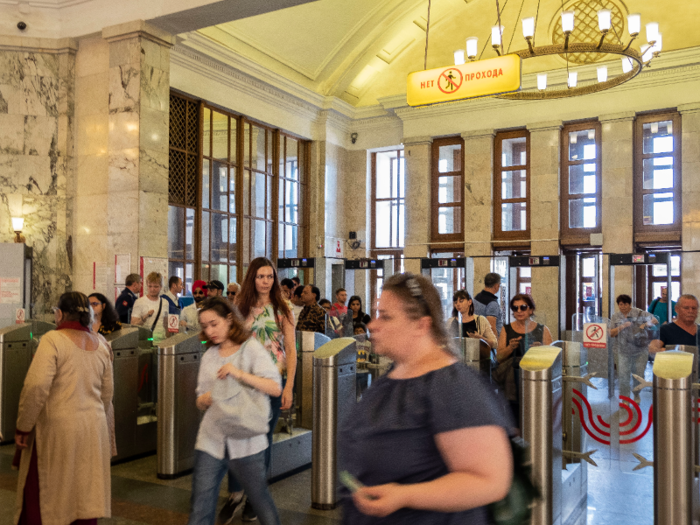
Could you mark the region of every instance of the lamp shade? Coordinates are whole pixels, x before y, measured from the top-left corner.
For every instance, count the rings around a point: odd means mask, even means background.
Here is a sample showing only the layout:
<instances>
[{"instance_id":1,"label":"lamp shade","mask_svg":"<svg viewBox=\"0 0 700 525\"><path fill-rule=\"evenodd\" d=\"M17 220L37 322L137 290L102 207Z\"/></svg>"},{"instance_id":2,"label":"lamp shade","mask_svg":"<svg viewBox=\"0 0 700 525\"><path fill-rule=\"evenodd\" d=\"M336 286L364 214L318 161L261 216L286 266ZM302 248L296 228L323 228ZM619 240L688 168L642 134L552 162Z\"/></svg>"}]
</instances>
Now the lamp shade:
<instances>
[{"instance_id":1,"label":"lamp shade","mask_svg":"<svg viewBox=\"0 0 700 525\"><path fill-rule=\"evenodd\" d=\"M562 18L562 29L564 33L571 33L574 28L574 21L575 13L572 9L571 11L563 11L561 16Z\"/></svg>"},{"instance_id":2,"label":"lamp shade","mask_svg":"<svg viewBox=\"0 0 700 525\"><path fill-rule=\"evenodd\" d=\"M624 73L629 73L633 68L633 64L632 59L627 57L623 57L622 60L622 68Z\"/></svg>"},{"instance_id":3,"label":"lamp shade","mask_svg":"<svg viewBox=\"0 0 700 525\"><path fill-rule=\"evenodd\" d=\"M468 58L473 59L477 56L478 50L478 37L469 37L466 41L466 53Z\"/></svg>"},{"instance_id":4,"label":"lamp shade","mask_svg":"<svg viewBox=\"0 0 700 525\"><path fill-rule=\"evenodd\" d=\"M547 85L547 74L538 74L537 77L537 84L538 90L542 91L546 89Z\"/></svg>"},{"instance_id":5,"label":"lamp shade","mask_svg":"<svg viewBox=\"0 0 700 525\"><path fill-rule=\"evenodd\" d=\"M597 68L597 76L598 82L602 83L607 81L608 72L606 66L601 66Z\"/></svg>"},{"instance_id":6,"label":"lamp shade","mask_svg":"<svg viewBox=\"0 0 700 525\"><path fill-rule=\"evenodd\" d=\"M502 41L502 40L501 36L503 32L504 26L493 26L492 29L492 35L491 37L493 46L500 46Z\"/></svg>"},{"instance_id":7,"label":"lamp shade","mask_svg":"<svg viewBox=\"0 0 700 525\"><path fill-rule=\"evenodd\" d=\"M654 22L649 22L651 23L646 24L646 31L647 43L651 43L656 41L658 37L658 23Z\"/></svg>"},{"instance_id":8,"label":"lamp shade","mask_svg":"<svg viewBox=\"0 0 700 525\"><path fill-rule=\"evenodd\" d=\"M532 17L529 18L524 18L522 21L522 25L523 35L526 39L534 37L535 25L535 19Z\"/></svg>"},{"instance_id":9,"label":"lamp shade","mask_svg":"<svg viewBox=\"0 0 700 525\"><path fill-rule=\"evenodd\" d=\"M465 63L465 51L461 49L459 49L454 52L454 61L455 65L461 65Z\"/></svg>"},{"instance_id":10,"label":"lamp shade","mask_svg":"<svg viewBox=\"0 0 700 525\"><path fill-rule=\"evenodd\" d=\"M662 34L658 32L657 38L653 46L653 51L656 52L661 52L662 48Z\"/></svg>"},{"instance_id":11,"label":"lamp shade","mask_svg":"<svg viewBox=\"0 0 700 525\"><path fill-rule=\"evenodd\" d=\"M20 217L12 217L11 219L12 223L13 231L17 232L18 231L22 231L23 228L24 218Z\"/></svg>"},{"instance_id":12,"label":"lamp shade","mask_svg":"<svg viewBox=\"0 0 700 525\"><path fill-rule=\"evenodd\" d=\"M601 32L606 32L610 30L611 26L611 11L608 9L602 9L598 11L598 18L599 28Z\"/></svg>"},{"instance_id":13,"label":"lamp shade","mask_svg":"<svg viewBox=\"0 0 700 525\"><path fill-rule=\"evenodd\" d=\"M638 13L633 13L628 15L627 19L628 23L628 31L631 36L637 36L641 29L641 15Z\"/></svg>"},{"instance_id":14,"label":"lamp shade","mask_svg":"<svg viewBox=\"0 0 700 525\"><path fill-rule=\"evenodd\" d=\"M567 83L569 88L572 88L576 87L577 83L577 72L569 72L568 78L568 82Z\"/></svg>"}]
</instances>

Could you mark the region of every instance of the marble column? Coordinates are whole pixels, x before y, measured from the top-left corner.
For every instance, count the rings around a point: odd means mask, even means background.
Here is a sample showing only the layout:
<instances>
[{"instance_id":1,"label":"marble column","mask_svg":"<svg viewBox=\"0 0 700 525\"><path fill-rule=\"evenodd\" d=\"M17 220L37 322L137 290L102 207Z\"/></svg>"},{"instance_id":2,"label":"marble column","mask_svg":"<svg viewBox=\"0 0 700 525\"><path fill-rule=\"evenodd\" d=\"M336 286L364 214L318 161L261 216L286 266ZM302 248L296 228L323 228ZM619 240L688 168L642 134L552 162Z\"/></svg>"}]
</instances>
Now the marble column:
<instances>
[{"instance_id":1,"label":"marble column","mask_svg":"<svg viewBox=\"0 0 700 525\"><path fill-rule=\"evenodd\" d=\"M405 242L404 257L409 258L405 262L405 271L419 274L421 270L418 258L427 256L430 238L431 216L430 218L431 159L432 137L414 137L404 139L404 148L406 168L406 179L405 200L406 204L405 231Z\"/></svg>"},{"instance_id":2,"label":"marble column","mask_svg":"<svg viewBox=\"0 0 700 525\"><path fill-rule=\"evenodd\" d=\"M309 184L309 255L316 259L316 266L309 276L310 281L320 288L325 286L326 281L330 279L330 263L326 272L325 248L326 216L325 212L326 158L326 141L316 141L311 142L310 164L309 173L310 177ZM326 279L326 273L328 273L328 279Z\"/></svg>"},{"instance_id":3,"label":"marble column","mask_svg":"<svg viewBox=\"0 0 700 525\"><path fill-rule=\"evenodd\" d=\"M529 125L530 137L530 209L531 255L553 256L559 254L560 206L560 142L562 121L553 121ZM532 268L532 295L537 307L537 315L546 322L554 339L558 339L561 309L565 307L564 296L560 302L559 272L552 268Z\"/></svg>"},{"instance_id":4,"label":"marble column","mask_svg":"<svg viewBox=\"0 0 700 525\"><path fill-rule=\"evenodd\" d=\"M131 253L132 271L137 271L139 256L168 257L169 93L170 49L174 43L173 36L142 21L135 22L105 28L101 35L109 44L109 89L108 180L109 202L107 207L109 248L113 254Z\"/></svg>"},{"instance_id":5,"label":"marble column","mask_svg":"<svg viewBox=\"0 0 700 525\"><path fill-rule=\"evenodd\" d=\"M681 141L682 173L682 248L684 252L700 251L700 103L693 103L680 106L682 136ZM700 295L700 253L684 253L681 258L682 270L682 292Z\"/></svg>"},{"instance_id":6,"label":"marble column","mask_svg":"<svg viewBox=\"0 0 700 525\"><path fill-rule=\"evenodd\" d=\"M602 217L603 253L632 253L634 248L633 217L634 210L633 203L633 147L634 111L598 117L602 126ZM613 295L626 294L634 296L634 284L632 267L616 267ZM603 257L603 315L609 317L615 312L610 310L608 256Z\"/></svg>"},{"instance_id":7,"label":"marble column","mask_svg":"<svg viewBox=\"0 0 700 525\"><path fill-rule=\"evenodd\" d=\"M471 265L467 270L467 290L472 294L477 293L482 290L485 275L491 271L491 243L493 227L493 177L494 143L495 130L484 130L467 132L462 134L464 142L464 171L465 189L464 194L465 222L464 226L465 236L465 256L474 258Z\"/></svg>"},{"instance_id":8,"label":"marble column","mask_svg":"<svg viewBox=\"0 0 700 525\"><path fill-rule=\"evenodd\" d=\"M349 243L345 243L344 254L345 258L353 259L368 257L371 244L369 221L371 211L368 205L370 201L371 179L368 163L368 152L364 150L351 150L345 152L345 161L343 165L344 176L342 180L344 207L345 228L344 235L348 235L350 231L355 231L357 235L357 240L362 242L357 249L352 249ZM354 293L362 297L366 312L370 310L369 301L370 297L369 282L370 272L355 272L354 283ZM352 295L352 291L348 289L348 296ZM334 294L335 290L331 290L328 295Z\"/></svg>"}]
</instances>

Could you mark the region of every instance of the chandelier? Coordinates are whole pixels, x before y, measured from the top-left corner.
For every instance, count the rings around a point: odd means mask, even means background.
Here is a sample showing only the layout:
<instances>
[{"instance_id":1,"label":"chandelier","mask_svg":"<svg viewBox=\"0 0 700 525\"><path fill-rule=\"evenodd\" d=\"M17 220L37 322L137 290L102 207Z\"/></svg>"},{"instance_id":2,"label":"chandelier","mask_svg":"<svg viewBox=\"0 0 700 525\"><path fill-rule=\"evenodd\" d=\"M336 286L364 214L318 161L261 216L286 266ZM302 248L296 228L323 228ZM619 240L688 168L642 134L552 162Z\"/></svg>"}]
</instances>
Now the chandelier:
<instances>
[{"instance_id":1,"label":"chandelier","mask_svg":"<svg viewBox=\"0 0 700 525\"><path fill-rule=\"evenodd\" d=\"M639 74L643 67L648 67L653 59L660 55L662 47L662 36L657 22L647 23L645 29L647 43L637 50L630 46L639 37L641 30L641 14L635 13L627 15L627 31L630 38L626 46L622 41L621 37L616 28L612 28L612 12L608 8L597 10L597 33L595 40L583 41L573 41L572 35L576 18L576 10L561 10L561 31L564 37L564 42L541 46L535 46L536 17L522 18L522 33L528 48L506 53L503 46L504 27L500 22L501 11L496 0L496 5L498 16L498 25L491 27L491 45L498 55L513 54L525 59L555 55L563 56L567 63L567 86L562 89L547 89L547 73L537 74L537 91L523 91L498 95L498 98L517 100L537 100L563 98L595 93L618 86L630 80ZM591 60L579 60L579 62L592 62L607 54L617 55L621 57L622 73L613 77L609 77L607 65L598 66L595 79L581 79L576 71L570 68L571 56L588 56ZM465 64L465 58L473 62L477 61L478 47L478 37L468 37L466 41L466 50L460 49L454 52L455 65ZM578 85L583 80L586 85ZM594 20L586 21L591 25Z\"/></svg>"}]
</instances>

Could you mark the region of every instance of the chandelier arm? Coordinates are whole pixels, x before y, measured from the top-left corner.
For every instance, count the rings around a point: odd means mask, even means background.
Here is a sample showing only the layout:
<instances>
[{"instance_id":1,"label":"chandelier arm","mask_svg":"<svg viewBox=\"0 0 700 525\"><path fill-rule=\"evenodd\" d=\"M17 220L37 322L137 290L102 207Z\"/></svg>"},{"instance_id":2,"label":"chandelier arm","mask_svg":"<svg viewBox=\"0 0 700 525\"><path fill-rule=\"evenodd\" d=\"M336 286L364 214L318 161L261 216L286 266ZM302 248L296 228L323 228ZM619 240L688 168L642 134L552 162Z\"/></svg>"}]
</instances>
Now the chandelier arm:
<instances>
[{"instance_id":1,"label":"chandelier arm","mask_svg":"<svg viewBox=\"0 0 700 525\"><path fill-rule=\"evenodd\" d=\"M499 0L495 0L497 9L497 15L498 25L500 36L500 45L501 51L499 54L497 49L497 52L500 57L503 53L504 55L503 42L503 36L501 18L501 11L499 5ZM504 8L505 10L505 6L504 4Z\"/></svg>"},{"instance_id":2,"label":"chandelier arm","mask_svg":"<svg viewBox=\"0 0 700 525\"><path fill-rule=\"evenodd\" d=\"M598 45L596 49L598 49L599 50L603 44L606 36L607 34L607 30L606 32L602 32L601 38Z\"/></svg>"},{"instance_id":3,"label":"chandelier arm","mask_svg":"<svg viewBox=\"0 0 700 525\"><path fill-rule=\"evenodd\" d=\"M518 21L520 21L523 8L526 0L522 0L519 12L517 17L516 20L513 32L510 39L508 48L506 52L509 53L516 30L518 23Z\"/></svg>"},{"instance_id":4,"label":"chandelier arm","mask_svg":"<svg viewBox=\"0 0 700 525\"><path fill-rule=\"evenodd\" d=\"M533 39L533 45L536 45L536 33L540 6L541 0L538 0L534 28L532 41Z\"/></svg>"},{"instance_id":5,"label":"chandelier arm","mask_svg":"<svg viewBox=\"0 0 700 525\"><path fill-rule=\"evenodd\" d=\"M624 49L625 52L629 50L632 44L637 37L635 34L634 36L632 36L628 44Z\"/></svg>"},{"instance_id":6,"label":"chandelier arm","mask_svg":"<svg viewBox=\"0 0 700 525\"><path fill-rule=\"evenodd\" d=\"M429 38L430 18L431 4L431 0L428 0L428 11L427 15L426 36L425 54L424 59L424 70L427 70L427 60L428 50Z\"/></svg>"}]
</instances>

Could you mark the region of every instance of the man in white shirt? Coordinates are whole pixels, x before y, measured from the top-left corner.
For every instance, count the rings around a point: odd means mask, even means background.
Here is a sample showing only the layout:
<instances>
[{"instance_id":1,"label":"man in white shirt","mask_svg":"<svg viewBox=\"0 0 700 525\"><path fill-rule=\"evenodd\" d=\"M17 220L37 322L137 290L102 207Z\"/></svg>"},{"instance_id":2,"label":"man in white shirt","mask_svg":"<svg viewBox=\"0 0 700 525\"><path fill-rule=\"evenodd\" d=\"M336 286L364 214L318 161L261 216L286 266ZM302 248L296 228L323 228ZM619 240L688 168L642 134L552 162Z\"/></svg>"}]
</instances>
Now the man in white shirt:
<instances>
[{"instance_id":1,"label":"man in white shirt","mask_svg":"<svg viewBox=\"0 0 700 525\"><path fill-rule=\"evenodd\" d=\"M169 305L169 313L171 314L180 315L180 309L178 306L178 296L182 291L183 287L183 283L181 278L177 276L171 276L168 281L169 289L162 297L168 301Z\"/></svg>"},{"instance_id":2,"label":"man in white shirt","mask_svg":"<svg viewBox=\"0 0 700 525\"><path fill-rule=\"evenodd\" d=\"M195 301L193 304L189 305L182 310L180 324L190 333L201 331L198 316L200 304L207 296L208 288L206 283L202 280L196 280L192 286L192 295Z\"/></svg>"},{"instance_id":3,"label":"man in white shirt","mask_svg":"<svg viewBox=\"0 0 700 525\"><path fill-rule=\"evenodd\" d=\"M167 300L161 297L160 294L162 287L162 275L157 272L152 272L146 277L147 293L148 294L136 300L133 307L131 320L131 324L145 327L152 330L154 344L164 339L166 335L166 326L169 307Z\"/></svg>"}]
</instances>

